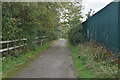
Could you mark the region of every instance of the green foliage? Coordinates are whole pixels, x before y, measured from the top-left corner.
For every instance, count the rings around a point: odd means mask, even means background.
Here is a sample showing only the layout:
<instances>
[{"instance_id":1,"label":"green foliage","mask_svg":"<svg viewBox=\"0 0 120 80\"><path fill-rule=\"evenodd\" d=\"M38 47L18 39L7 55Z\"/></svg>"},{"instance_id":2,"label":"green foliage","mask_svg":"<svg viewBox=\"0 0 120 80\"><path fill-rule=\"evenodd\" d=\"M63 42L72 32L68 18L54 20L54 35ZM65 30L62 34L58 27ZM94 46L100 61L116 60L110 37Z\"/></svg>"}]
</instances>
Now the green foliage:
<instances>
[{"instance_id":1,"label":"green foliage","mask_svg":"<svg viewBox=\"0 0 120 80\"><path fill-rule=\"evenodd\" d=\"M80 78L119 78L119 74L118 63L117 64L118 59L114 57L112 53L108 51L104 48L101 46L97 46L94 44L89 45L91 44L89 43L85 43L83 44L82 44L78 46L74 46L70 44L69 43L69 47L71 51L74 63L74 65L76 69L77 73L77 77ZM107 54L107 58L106 56Z\"/></svg>"},{"instance_id":2,"label":"green foliage","mask_svg":"<svg viewBox=\"0 0 120 80\"><path fill-rule=\"evenodd\" d=\"M7 39L6 40L14 38L12 39L14 39L16 34L20 32L21 31L23 31L17 27L18 20L17 20L14 18L4 18L3 16L3 26L4 26L2 31L3 35L3 39Z\"/></svg>"},{"instance_id":3,"label":"green foliage","mask_svg":"<svg viewBox=\"0 0 120 80\"><path fill-rule=\"evenodd\" d=\"M83 43L85 40L85 35L83 31L82 26L81 24L77 24L69 30L68 35L69 41L74 45L78 45L79 43Z\"/></svg>"},{"instance_id":4,"label":"green foliage","mask_svg":"<svg viewBox=\"0 0 120 80\"><path fill-rule=\"evenodd\" d=\"M95 75L93 75L91 71L83 64L82 60L79 59L79 47L78 46L74 46L70 44L69 45L69 49L71 50L72 58L74 62L74 64L76 71L76 76L79 78L96 78Z\"/></svg>"},{"instance_id":5,"label":"green foliage","mask_svg":"<svg viewBox=\"0 0 120 80\"><path fill-rule=\"evenodd\" d=\"M58 29L58 30L60 34L61 35L63 35L61 36L67 38L67 33L69 30L71 28L75 26L75 24L80 23L80 22L82 18L82 13L81 15L82 11L82 7L81 3L82 1L81 0L78 2L71 2L61 3L61 8L57 10L60 12L60 16L59 19L60 17L60 22L61 24Z\"/></svg>"},{"instance_id":6,"label":"green foliage","mask_svg":"<svg viewBox=\"0 0 120 80\"><path fill-rule=\"evenodd\" d=\"M94 75L98 78L117 78L119 77L118 64L118 60L113 54L113 53L107 50L102 46L97 43L93 44L87 43L87 42L85 43L80 45L79 48L80 49L79 53L78 57L79 55L79 60L90 70L92 70L90 71L94 73L92 74Z\"/></svg>"},{"instance_id":7,"label":"green foliage","mask_svg":"<svg viewBox=\"0 0 120 80\"><path fill-rule=\"evenodd\" d=\"M18 68L23 65L23 66L29 62L27 61L30 61L32 59L36 58L36 56L40 54L37 54L41 52L50 46L51 42L48 42L43 45L39 47L34 50L30 50L29 52L25 53L22 55L16 58L17 57L10 56L6 57L2 62L2 73L3 73L2 77L4 78L8 77L12 77L12 75L14 75L17 71Z\"/></svg>"},{"instance_id":8,"label":"green foliage","mask_svg":"<svg viewBox=\"0 0 120 80\"><path fill-rule=\"evenodd\" d=\"M82 13L81 10L82 12L82 7L81 2L77 2L73 3L68 3L65 7L66 10L68 10L63 12L64 14L65 17L66 15L66 19L68 19L61 23L64 25L68 28L70 29L66 31L68 31L68 38L70 42L74 45L78 45L79 43L83 43L85 40L85 34L83 32L83 28L81 22L82 17Z\"/></svg>"},{"instance_id":9,"label":"green foliage","mask_svg":"<svg viewBox=\"0 0 120 80\"><path fill-rule=\"evenodd\" d=\"M2 23L3 21L2 33L3 37L1 38L4 40L12 40L17 39L26 38L28 39L27 43L30 49L33 49L38 45L34 42L36 42L36 37L48 36L49 40L53 39L53 37L55 38L58 36L55 36L55 27L58 25L59 21L58 11L57 10L58 6L57 6L58 4L46 2L41 3L41 2L10 2L4 2L2 6L2 16L3 18Z\"/></svg>"}]
</instances>

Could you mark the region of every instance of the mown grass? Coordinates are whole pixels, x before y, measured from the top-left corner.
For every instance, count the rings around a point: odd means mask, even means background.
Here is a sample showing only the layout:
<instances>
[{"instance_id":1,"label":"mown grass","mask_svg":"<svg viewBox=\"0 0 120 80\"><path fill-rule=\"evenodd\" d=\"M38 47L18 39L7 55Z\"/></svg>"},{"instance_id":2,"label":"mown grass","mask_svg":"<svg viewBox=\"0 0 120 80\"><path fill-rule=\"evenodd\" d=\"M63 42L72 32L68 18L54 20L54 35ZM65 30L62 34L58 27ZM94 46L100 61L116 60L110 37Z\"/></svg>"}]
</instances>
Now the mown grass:
<instances>
[{"instance_id":1,"label":"mown grass","mask_svg":"<svg viewBox=\"0 0 120 80\"><path fill-rule=\"evenodd\" d=\"M74 66L76 70L76 76L79 78L95 78L95 77L92 73L82 62L79 58L79 47L71 45L72 44L69 44L69 48L71 51L72 57L74 62Z\"/></svg>"},{"instance_id":2,"label":"mown grass","mask_svg":"<svg viewBox=\"0 0 120 80\"><path fill-rule=\"evenodd\" d=\"M2 78L9 78L16 74L19 70L20 72L20 69L24 68L27 64L39 55L39 53L45 50L51 45L52 41L51 42L45 43L45 44L41 46L36 48L35 50L29 51L26 53L25 53L22 55L16 58L11 56L7 56L2 62L2 74L3 72Z\"/></svg>"}]
</instances>

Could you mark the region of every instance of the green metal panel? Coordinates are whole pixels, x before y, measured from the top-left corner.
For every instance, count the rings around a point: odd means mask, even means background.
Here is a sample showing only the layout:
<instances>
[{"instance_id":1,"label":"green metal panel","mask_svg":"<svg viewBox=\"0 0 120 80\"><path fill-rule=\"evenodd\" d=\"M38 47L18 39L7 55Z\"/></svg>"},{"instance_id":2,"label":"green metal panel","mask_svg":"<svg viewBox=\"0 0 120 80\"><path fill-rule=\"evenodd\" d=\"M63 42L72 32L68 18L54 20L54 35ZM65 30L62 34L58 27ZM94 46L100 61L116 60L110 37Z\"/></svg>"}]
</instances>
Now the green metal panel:
<instances>
[{"instance_id":1,"label":"green metal panel","mask_svg":"<svg viewBox=\"0 0 120 80\"><path fill-rule=\"evenodd\" d=\"M119 47L119 51L120 49L120 3L119 1L118 10L118 35ZM119 56L120 58L120 55Z\"/></svg>"},{"instance_id":2,"label":"green metal panel","mask_svg":"<svg viewBox=\"0 0 120 80\"><path fill-rule=\"evenodd\" d=\"M113 51L114 52L119 52L120 50L119 51L120 47L119 49L120 45L119 47L120 36L119 38L118 35L119 33L120 34L119 32L118 34L118 16L119 3L117 2L113 2L111 3L101 10L88 19L87 21L83 23L84 29L84 30L88 36L87 37L88 40L90 40L90 34L92 34L92 40L94 40L100 43L105 46L109 49ZM89 34L86 32L89 31Z\"/></svg>"}]
</instances>

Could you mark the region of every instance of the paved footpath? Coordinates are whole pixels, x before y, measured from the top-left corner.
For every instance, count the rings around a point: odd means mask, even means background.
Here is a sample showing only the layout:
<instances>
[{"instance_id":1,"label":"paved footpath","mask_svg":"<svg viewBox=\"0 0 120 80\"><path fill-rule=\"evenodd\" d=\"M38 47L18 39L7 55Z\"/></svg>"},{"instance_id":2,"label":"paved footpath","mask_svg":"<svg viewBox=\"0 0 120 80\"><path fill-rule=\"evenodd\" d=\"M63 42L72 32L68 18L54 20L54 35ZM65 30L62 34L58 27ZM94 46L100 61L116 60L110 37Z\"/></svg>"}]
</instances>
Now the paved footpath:
<instances>
[{"instance_id":1,"label":"paved footpath","mask_svg":"<svg viewBox=\"0 0 120 80\"><path fill-rule=\"evenodd\" d=\"M30 62L27 66L14 76L13 78L76 78L74 69L73 68L73 63L69 49L67 47L67 40L63 39L58 39L60 40L55 41L52 46L42 53L40 53L40 55L35 59L33 60L35 61Z\"/></svg>"}]
</instances>

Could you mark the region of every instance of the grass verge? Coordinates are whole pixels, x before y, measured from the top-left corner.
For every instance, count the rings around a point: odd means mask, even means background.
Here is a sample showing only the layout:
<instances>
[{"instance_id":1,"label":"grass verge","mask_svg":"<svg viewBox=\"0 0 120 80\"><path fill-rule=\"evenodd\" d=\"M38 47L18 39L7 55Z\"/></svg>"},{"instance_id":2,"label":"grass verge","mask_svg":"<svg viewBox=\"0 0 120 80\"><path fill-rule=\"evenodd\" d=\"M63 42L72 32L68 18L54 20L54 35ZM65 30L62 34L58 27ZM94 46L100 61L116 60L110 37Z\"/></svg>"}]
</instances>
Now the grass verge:
<instances>
[{"instance_id":1,"label":"grass verge","mask_svg":"<svg viewBox=\"0 0 120 80\"><path fill-rule=\"evenodd\" d=\"M98 43L94 42L90 44L89 42L85 42L84 44L79 45L79 50L80 48L79 53L80 59L86 67L88 67L90 71L94 73L92 74L97 77L95 78L117 78L119 77L118 70L119 70L118 67L118 59L114 54L116 53L113 53L109 50L107 49L103 46Z\"/></svg>"},{"instance_id":2,"label":"grass verge","mask_svg":"<svg viewBox=\"0 0 120 80\"><path fill-rule=\"evenodd\" d=\"M78 78L95 78L94 74L93 76L92 73L82 62L79 58L79 47L71 45L72 44L69 44L69 48L71 51L72 56L74 64L74 66L76 70L76 74Z\"/></svg>"},{"instance_id":3,"label":"grass verge","mask_svg":"<svg viewBox=\"0 0 120 80\"><path fill-rule=\"evenodd\" d=\"M51 42L45 43L45 44L41 46L36 48L35 50L29 51L26 53L25 53L22 55L16 58L11 56L6 57L2 62L2 71L3 75L2 73L2 78L9 78L13 76L19 71L20 71L20 69L24 68L27 64L39 55L39 53L45 50L51 45L52 41Z\"/></svg>"},{"instance_id":4,"label":"grass verge","mask_svg":"<svg viewBox=\"0 0 120 80\"><path fill-rule=\"evenodd\" d=\"M74 63L74 65L76 69L77 73L76 73L78 78L120 78L119 76L120 76L118 72L119 72L118 65L117 60L118 62L118 60L111 51L108 50L104 47L98 43L94 43L90 44L89 42L85 42L84 44L80 44L79 46L74 46L70 44L69 43L69 47L71 51Z\"/></svg>"}]
</instances>

